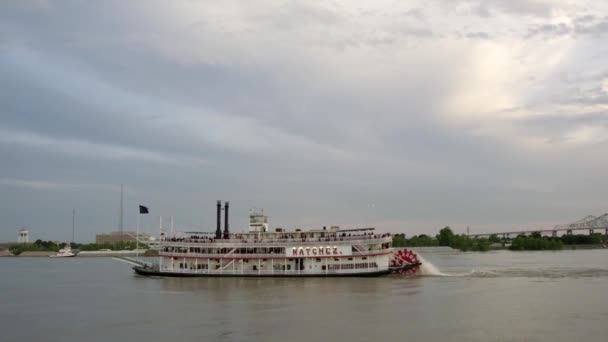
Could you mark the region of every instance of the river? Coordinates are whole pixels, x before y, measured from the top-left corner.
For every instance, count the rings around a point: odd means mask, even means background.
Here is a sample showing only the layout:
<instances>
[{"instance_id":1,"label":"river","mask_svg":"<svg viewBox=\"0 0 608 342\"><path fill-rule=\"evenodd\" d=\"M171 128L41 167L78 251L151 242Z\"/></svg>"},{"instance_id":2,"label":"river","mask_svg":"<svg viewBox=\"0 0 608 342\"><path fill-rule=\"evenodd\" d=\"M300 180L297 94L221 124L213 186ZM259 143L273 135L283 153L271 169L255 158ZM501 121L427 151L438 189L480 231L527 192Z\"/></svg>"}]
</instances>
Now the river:
<instances>
[{"instance_id":1,"label":"river","mask_svg":"<svg viewBox=\"0 0 608 342\"><path fill-rule=\"evenodd\" d=\"M211 278L207 279L149 278L135 276L128 265L106 258L0 258L0 341L11 341L290 341L594 341L608 341L608 249L550 252L424 253L424 258L434 265L423 270L425 275L412 277L394 276L375 278L302 278L298 279L268 278Z\"/></svg>"}]
</instances>

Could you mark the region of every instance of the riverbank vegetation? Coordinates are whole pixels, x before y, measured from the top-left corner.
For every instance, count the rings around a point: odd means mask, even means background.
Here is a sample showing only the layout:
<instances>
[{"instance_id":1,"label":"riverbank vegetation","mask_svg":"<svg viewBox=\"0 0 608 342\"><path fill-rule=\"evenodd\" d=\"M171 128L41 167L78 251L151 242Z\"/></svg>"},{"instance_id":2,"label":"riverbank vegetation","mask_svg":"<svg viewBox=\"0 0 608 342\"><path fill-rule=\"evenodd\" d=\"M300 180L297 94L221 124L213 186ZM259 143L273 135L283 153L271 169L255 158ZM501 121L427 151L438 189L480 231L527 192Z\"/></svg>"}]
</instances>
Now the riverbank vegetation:
<instances>
[{"instance_id":1,"label":"riverbank vegetation","mask_svg":"<svg viewBox=\"0 0 608 342\"><path fill-rule=\"evenodd\" d=\"M511 245L509 247L510 250L522 251L525 250L561 250L563 247L563 243L561 239L557 237L542 237L540 233L536 232L528 236L524 235L519 235L511 241Z\"/></svg>"},{"instance_id":2,"label":"riverbank vegetation","mask_svg":"<svg viewBox=\"0 0 608 342\"><path fill-rule=\"evenodd\" d=\"M554 237L542 236L539 232L535 232L530 235L519 235L511 241L510 250L559 250L564 248L564 246L573 247L580 245L602 245L607 243L606 238L603 234L597 233L586 235L581 234L571 235L567 234L560 237Z\"/></svg>"},{"instance_id":3,"label":"riverbank vegetation","mask_svg":"<svg viewBox=\"0 0 608 342\"><path fill-rule=\"evenodd\" d=\"M593 233L595 234L585 235L580 234L574 235L564 235L560 238L562 242L566 245L578 245L597 244L601 244L606 243L606 238L603 234L599 233Z\"/></svg>"},{"instance_id":4,"label":"riverbank vegetation","mask_svg":"<svg viewBox=\"0 0 608 342\"><path fill-rule=\"evenodd\" d=\"M555 237L543 236L538 232L534 232L529 235L518 235L515 239L501 238L494 234L487 238L472 238L464 234L454 234L450 227L443 227L435 237L422 234L413 236L409 239L403 234L395 234L393 237L393 246L398 247L421 247L446 246L463 251L486 251L492 248L500 249L507 248L514 251L533 250L562 250L564 246L591 245L598 245L607 244L608 242L603 234L597 233L589 235L564 235L560 237Z\"/></svg>"},{"instance_id":5,"label":"riverbank vegetation","mask_svg":"<svg viewBox=\"0 0 608 342\"><path fill-rule=\"evenodd\" d=\"M414 236L406 239L405 234L395 234L393 238L393 246L398 247L415 247L438 246L446 246L463 251L486 251L490 249L491 242L487 239L481 238L474 239L464 234L454 234L450 227L443 227L435 237L431 237L423 234Z\"/></svg>"},{"instance_id":6,"label":"riverbank vegetation","mask_svg":"<svg viewBox=\"0 0 608 342\"><path fill-rule=\"evenodd\" d=\"M130 241L120 241L115 243L109 244L111 243L99 244L95 243L83 244L73 244L74 248L83 251L93 251L106 250L104 249L111 250L133 250L137 248L136 242ZM139 244L139 249L146 249L149 247L143 244Z\"/></svg>"},{"instance_id":7,"label":"riverbank vegetation","mask_svg":"<svg viewBox=\"0 0 608 342\"><path fill-rule=\"evenodd\" d=\"M394 234L393 237L393 247L418 247L435 246L439 246L438 241L433 237L428 236L424 234L414 236L410 238L406 238L404 234Z\"/></svg>"},{"instance_id":8,"label":"riverbank vegetation","mask_svg":"<svg viewBox=\"0 0 608 342\"><path fill-rule=\"evenodd\" d=\"M13 255L19 255L24 252L57 252L68 244L64 243L58 243L51 241L36 240L34 243L25 243L12 246L9 250ZM134 250L136 247L136 242L130 242L121 241L111 244L99 244L93 243L85 244L71 243L71 248L82 251L96 251L105 249L110 250ZM139 249L148 249L148 246L140 244Z\"/></svg>"},{"instance_id":9,"label":"riverbank vegetation","mask_svg":"<svg viewBox=\"0 0 608 342\"><path fill-rule=\"evenodd\" d=\"M47 241L37 240L33 243L25 243L12 246L9 250L13 255L19 255L24 252L56 252L65 246L65 243L58 244L52 241Z\"/></svg>"}]
</instances>

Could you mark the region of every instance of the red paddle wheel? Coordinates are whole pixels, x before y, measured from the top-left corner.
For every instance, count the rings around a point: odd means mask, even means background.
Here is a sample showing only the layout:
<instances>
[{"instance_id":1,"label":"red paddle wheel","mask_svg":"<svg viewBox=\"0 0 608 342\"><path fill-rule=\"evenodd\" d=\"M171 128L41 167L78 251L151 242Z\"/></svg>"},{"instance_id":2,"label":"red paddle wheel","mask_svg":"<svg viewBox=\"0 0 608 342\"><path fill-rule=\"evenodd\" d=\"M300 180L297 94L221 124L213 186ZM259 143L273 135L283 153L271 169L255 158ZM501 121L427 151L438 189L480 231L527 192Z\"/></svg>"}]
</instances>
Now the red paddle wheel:
<instances>
[{"instance_id":1,"label":"red paddle wheel","mask_svg":"<svg viewBox=\"0 0 608 342\"><path fill-rule=\"evenodd\" d=\"M390 261L390 267L395 273L399 273L407 275L413 275L420 269L421 263L417 255L412 251L408 249L401 249L393 253L392 258Z\"/></svg>"}]
</instances>

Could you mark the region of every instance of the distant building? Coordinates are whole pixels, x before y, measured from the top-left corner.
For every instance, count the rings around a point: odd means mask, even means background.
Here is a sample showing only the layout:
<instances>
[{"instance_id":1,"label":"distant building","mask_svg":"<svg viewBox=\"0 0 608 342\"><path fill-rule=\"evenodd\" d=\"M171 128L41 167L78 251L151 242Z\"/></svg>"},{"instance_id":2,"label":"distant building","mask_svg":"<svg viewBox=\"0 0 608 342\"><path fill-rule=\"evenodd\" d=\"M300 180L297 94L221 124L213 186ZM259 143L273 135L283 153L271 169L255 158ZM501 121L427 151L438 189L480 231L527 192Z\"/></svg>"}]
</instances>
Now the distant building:
<instances>
[{"instance_id":1,"label":"distant building","mask_svg":"<svg viewBox=\"0 0 608 342\"><path fill-rule=\"evenodd\" d=\"M29 231L25 229L21 229L19 230L18 241L20 243L29 243Z\"/></svg>"},{"instance_id":2,"label":"distant building","mask_svg":"<svg viewBox=\"0 0 608 342\"><path fill-rule=\"evenodd\" d=\"M97 244L112 244L120 242L136 242L136 232L122 231L124 232L116 231L115 232L96 234L96 240L95 240ZM139 239L140 243L150 240L150 235L145 233L139 232Z\"/></svg>"}]
</instances>

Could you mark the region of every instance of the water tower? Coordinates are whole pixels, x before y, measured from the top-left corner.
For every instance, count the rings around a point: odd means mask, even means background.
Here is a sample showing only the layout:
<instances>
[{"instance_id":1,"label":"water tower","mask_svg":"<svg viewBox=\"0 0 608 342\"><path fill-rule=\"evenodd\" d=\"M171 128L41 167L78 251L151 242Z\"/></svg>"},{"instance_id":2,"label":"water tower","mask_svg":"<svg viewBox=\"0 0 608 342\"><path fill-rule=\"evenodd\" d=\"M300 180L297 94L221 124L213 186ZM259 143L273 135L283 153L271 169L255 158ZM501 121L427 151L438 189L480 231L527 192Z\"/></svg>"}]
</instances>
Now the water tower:
<instances>
[{"instance_id":1,"label":"water tower","mask_svg":"<svg viewBox=\"0 0 608 342\"><path fill-rule=\"evenodd\" d=\"M19 232L18 242L21 243L29 243L29 231L25 229L20 229Z\"/></svg>"}]
</instances>

